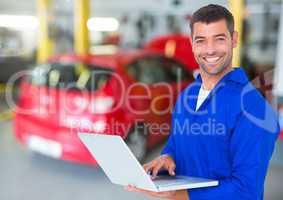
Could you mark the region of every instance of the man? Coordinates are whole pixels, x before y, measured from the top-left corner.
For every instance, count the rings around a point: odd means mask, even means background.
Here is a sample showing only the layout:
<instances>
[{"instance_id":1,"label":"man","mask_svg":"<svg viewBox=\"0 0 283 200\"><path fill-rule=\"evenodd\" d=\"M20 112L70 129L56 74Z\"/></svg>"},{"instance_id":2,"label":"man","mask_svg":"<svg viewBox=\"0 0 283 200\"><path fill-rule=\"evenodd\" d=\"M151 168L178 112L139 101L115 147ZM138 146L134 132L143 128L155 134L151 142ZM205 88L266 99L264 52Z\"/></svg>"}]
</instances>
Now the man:
<instances>
[{"instance_id":1,"label":"man","mask_svg":"<svg viewBox=\"0 0 283 200\"><path fill-rule=\"evenodd\" d=\"M263 200L264 192L264 182L270 160L279 131L277 117L270 106L249 81L242 68L232 68L232 52L237 44L238 35L234 28L234 20L232 14L224 7L217 5L209 5L201 8L193 14L191 23L193 52L200 67L200 74L196 81L183 91L178 98L173 113L171 134L167 143L160 156L143 167L154 176L162 169L167 170L170 175L183 175L207 178L219 180L219 185L215 187L156 193L143 190L130 186L126 188L130 191L142 192L151 196L167 199L216 200Z\"/></svg>"}]
</instances>

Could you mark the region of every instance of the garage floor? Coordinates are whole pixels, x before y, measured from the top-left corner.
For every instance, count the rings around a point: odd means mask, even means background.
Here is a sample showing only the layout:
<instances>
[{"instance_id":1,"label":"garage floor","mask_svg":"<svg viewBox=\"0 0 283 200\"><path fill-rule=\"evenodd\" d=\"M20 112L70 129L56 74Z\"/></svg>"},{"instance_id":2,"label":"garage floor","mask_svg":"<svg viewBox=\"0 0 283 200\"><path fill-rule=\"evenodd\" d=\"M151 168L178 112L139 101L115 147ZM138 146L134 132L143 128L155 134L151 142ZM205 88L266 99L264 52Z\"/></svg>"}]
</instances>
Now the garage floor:
<instances>
[{"instance_id":1,"label":"garage floor","mask_svg":"<svg viewBox=\"0 0 283 200\"><path fill-rule=\"evenodd\" d=\"M123 188L110 183L106 177L100 169L88 166L74 164L53 159L26 151L23 147L17 144L12 136L12 123L10 122L0 122L1 131L0 136L0 200L7 200L68 200L72 199L81 200L97 200L120 199L126 200L129 199L149 199L142 195L126 192L125 192Z\"/></svg>"},{"instance_id":2,"label":"garage floor","mask_svg":"<svg viewBox=\"0 0 283 200\"><path fill-rule=\"evenodd\" d=\"M72 199L81 200L97 200L120 199L124 200L131 199L140 200L145 199L149 200L151 199L140 194L125 192L122 187L111 184L100 169L88 166L79 165L52 159L36 154L31 153L15 142L12 133L12 121L0 122L0 200L68 200ZM273 159L272 165L269 171L266 183L266 200L282 200L283 193L282 189L283 171L283 142L279 142ZM148 161L159 153L160 147L149 154Z\"/></svg>"}]
</instances>

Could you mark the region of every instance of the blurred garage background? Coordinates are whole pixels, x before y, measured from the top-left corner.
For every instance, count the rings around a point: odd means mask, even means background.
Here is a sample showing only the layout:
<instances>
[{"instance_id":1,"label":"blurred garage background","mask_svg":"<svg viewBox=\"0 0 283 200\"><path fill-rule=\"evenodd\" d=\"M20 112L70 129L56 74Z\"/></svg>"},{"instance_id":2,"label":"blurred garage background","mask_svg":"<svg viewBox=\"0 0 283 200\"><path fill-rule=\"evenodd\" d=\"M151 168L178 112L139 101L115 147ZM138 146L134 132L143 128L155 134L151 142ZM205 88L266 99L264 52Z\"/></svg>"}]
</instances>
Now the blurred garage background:
<instances>
[{"instance_id":1,"label":"blurred garage background","mask_svg":"<svg viewBox=\"0 0 283 200\"><path fill-rule=\"evenodd\" d=\"M112 184L76 137L77 131L108 133L114 133L122 136L135 154L142 163L149 161L158 155L170 130L165 127L164 134L155 134L152 129L150 133L146 124L170 124L170 109L178 93L175 89L176 82L181 83L182 89L192 81L198 69L192 55L189 39L190 30L189 23L192 12L212 1L200 0L145 0L141 1L127 0L26 0L22 1L12 0L6 1L0 0L0 142L0 199L7 200L44 199L75 199L79 200L90 199L151 199L142 195L125 192L123 188ZM237 22L236 27L241 34L241 45L235 52L234 66L243 66L252 81L278 112L282 128L283 126L283 11L282 0L216 0L215 3L227 6L234 14ZM148 87L153 97L148 99L130 101L131 107L138 111L143 111L155 97L167 94L164 88L157 89L151 86L156 83L165 82L173 88L172 101L161 100L155 105L159 110L166 111L161 114L136 112L135 114L123 107L126 100L117 84L120 80L127 89L130 84L142 83ZM281 200L283 195L282 187L283 171L283 135L281 132L270 166L265 187L265 200ZM138 87L131 90L131 95L147 95L144 87ZM107 112L121 101L120 109ZM104 72L93 79L92 72ZM113 73L117 74L120 78L115 80ZM107 130L108 125L115 129ZM177 76L180 71L182 76Z\"/></svg>"}]
</instances>

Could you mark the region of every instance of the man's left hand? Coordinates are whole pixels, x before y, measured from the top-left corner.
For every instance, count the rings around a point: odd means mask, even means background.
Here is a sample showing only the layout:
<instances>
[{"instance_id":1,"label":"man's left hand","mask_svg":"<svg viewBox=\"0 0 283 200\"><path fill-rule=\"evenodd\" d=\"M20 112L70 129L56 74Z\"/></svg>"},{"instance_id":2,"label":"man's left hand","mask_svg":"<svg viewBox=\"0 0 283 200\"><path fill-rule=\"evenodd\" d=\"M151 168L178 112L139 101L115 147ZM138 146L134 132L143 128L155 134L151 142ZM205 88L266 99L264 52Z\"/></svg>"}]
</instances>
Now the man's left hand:
<instances>
[{"instance_id":1,"label":"man's left hand","mask_svg":"<svg viewBox=\"0 0 283 200\"><path fill-rule=\"evenodd\" d=\"M140 189L130 185L125 188L127 191L134 192L142 193L149 196L157 198L161 198L171 200L189 200L187 191L185 190L172 191L162 192L155 192L142 189Z\"/></svg>"}]
</instances>

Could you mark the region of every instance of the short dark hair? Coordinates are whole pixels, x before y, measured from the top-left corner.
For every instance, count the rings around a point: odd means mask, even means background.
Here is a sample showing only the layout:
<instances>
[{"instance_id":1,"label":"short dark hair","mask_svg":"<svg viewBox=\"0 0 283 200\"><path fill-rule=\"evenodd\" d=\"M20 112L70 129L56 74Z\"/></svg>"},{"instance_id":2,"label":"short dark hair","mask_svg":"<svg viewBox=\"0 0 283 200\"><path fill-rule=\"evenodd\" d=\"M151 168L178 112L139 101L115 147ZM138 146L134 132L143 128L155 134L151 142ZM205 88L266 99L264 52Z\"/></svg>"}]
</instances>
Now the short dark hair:
<instances>
[{"instance_id":1,"label":"short dark hair","mask_svg":"<svg viewBox=\"0 0 283 200\"><path fill-rule=\"evenodd\" d=\"M190 23L191 33L192 35L193 33L193 25L198 22L202 22L208 24L214 22L216 22L223 19L226 21L227 27L231 35L233 34L234 30L234 18L232 14L229 10L222 6L214 4L209 4L209 5L202 7L195 12L193 13L192 18Z\"/></svg>"}]
</instances>

